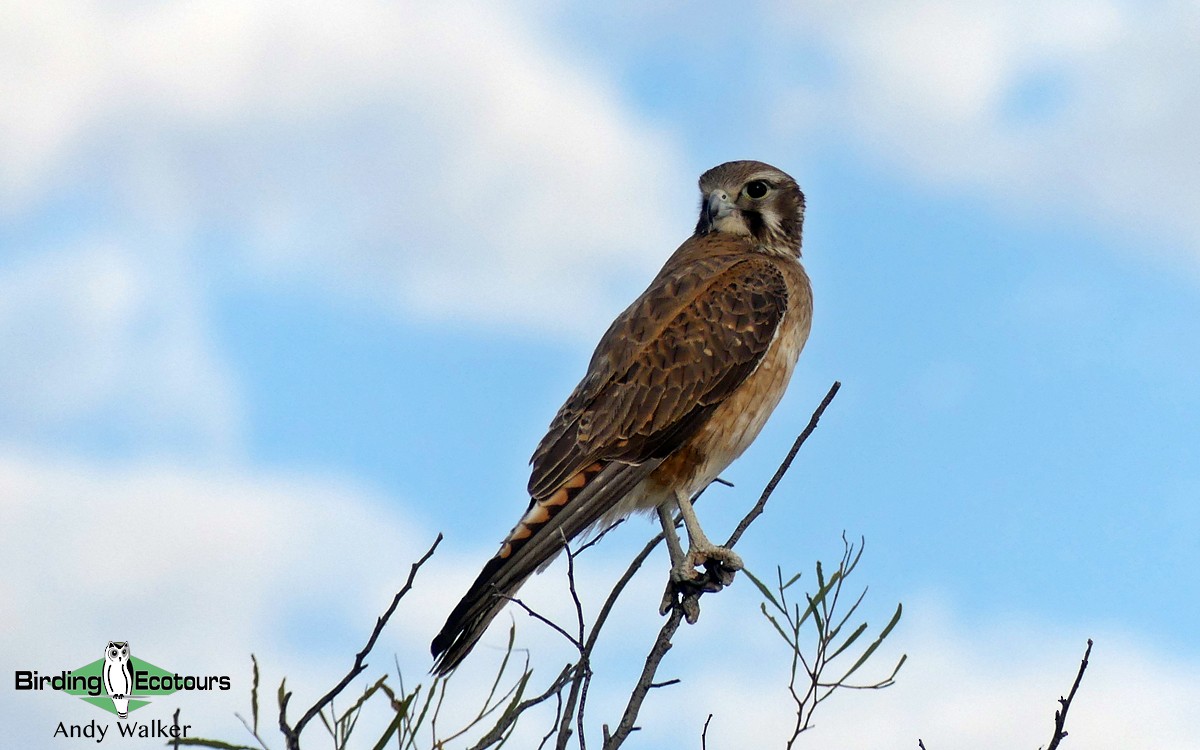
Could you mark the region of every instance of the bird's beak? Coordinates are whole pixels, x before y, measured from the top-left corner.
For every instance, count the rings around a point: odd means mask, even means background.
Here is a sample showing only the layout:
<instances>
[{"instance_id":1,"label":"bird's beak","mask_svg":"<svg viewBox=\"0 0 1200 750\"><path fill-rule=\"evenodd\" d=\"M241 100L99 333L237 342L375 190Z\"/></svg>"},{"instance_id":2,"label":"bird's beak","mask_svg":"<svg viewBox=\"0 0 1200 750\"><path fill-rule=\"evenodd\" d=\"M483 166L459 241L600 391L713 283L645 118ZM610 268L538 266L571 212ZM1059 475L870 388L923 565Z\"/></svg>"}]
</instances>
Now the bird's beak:
<instances>
[{"instance_id":1,"label":"bird's beak","mask_svg":"<svg viewBox=\"0 0 1200 750\"><path fill-rule=\"evenodd\" d=\"M731 215L736 209L727 192L723 190L715 190L708 195L706 206L706 212L707 222L710 227L713 226L723 219Z\"/></svg>"}]
</instances>

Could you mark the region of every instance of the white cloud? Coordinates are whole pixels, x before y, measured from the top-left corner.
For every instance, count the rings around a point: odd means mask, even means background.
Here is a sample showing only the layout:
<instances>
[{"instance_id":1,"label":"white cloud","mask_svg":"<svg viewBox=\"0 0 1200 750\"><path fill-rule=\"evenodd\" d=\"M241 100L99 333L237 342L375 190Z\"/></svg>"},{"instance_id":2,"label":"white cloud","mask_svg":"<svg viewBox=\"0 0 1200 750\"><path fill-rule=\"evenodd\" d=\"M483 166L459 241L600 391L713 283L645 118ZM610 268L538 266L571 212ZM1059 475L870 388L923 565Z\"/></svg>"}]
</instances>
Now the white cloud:
<instances>
[{"instance_id":1,"label":"white cloud","mask_svg":"<svg viewBox=\"0 0 1200 750\"><path fill-rule=\"evenodd\" d=\"M828 52L834 73L829 83L799 84L792 95L784 95L781 120L803 128L821 124L848 128L880 158L931 181L978 189L1003 208L1024 215L1051 215L1065 210L1097 222L1105 231L1167 239L1163 257L1186 252L1191 269L1200 268L1200 221L1192 207L1200 201L1200 139L1192 125L1200 116L1200 89L1190 84L1200 73L1200 53L1193 41L1200 32L1200 15L1192 3L1166 2L1133 8L1120 2L955 2L924 0L916 3L784 4L776 7L785 28ZM818 122L796 116L795 101L823 114Z\"/></svg>"},{"instance_id":2,"label":"white cloud","mask_svg":"<svg viewBox=\"0 0 1200 750\"><path fill-rule=\"evenodd\" d=\"M642 274L660 264L689 226L694 175L681 173L673 146L664 134L632 115L605 79L574 60L569 49L552 44L529 13L484 3L392 3L358 0L331 8L300 2L182 2L164 4L59 2L5 7L0 25L0 99L0 195L26 215L63 190L87 184L112 197L125 237L150 226L165 227L184 243L199 230L219 230L243 255L236 262L274 279L298 279L370 296L400 312L557 328L592 327L614 311L613 289L631 269Z\"/></svg>"},{"instance_id":3,"label":"white cloud","mask_svg":"<svg viewBox=\"0 0 1200 750\"><path fill-rule=\"evenodd\" d=\"M0 347L7 353L0 360L0 420L6 440L70 441L75 431L103 422L105 433L149 451L184 448L211 455L227 454L239 442L240 418L235 389L208 336L203 306L185 272L172 260L169 248L159 246L140 255L116 242L94 241L75 246L66 245L16 262L0 272Z\"/></svg>"}]
</instances>

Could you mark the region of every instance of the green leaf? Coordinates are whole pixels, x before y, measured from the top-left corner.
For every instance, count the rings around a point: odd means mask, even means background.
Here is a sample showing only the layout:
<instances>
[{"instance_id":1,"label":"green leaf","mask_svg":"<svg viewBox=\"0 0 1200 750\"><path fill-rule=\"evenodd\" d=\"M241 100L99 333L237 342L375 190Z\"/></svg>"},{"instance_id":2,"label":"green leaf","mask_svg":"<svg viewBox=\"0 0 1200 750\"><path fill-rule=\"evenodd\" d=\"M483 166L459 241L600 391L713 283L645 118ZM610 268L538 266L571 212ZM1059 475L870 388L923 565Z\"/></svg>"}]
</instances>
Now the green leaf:
<instances>
[{"instance_id":1,"label":"green leaf","mask_svg":"<svg viewBox=\"0 0 1200 750\"><path fill-rule=\"evenodd\" d=\"M827 657L826 662L831 661L851 646L866 629L869 626L864 622L851 634L843 644L834 651L831 655Z\"/></svg>"},{"instance_id":2,"label":"green leaf","mask_svg":"<svg viewBox=\"0 0 1200 750\"><path fill-rule=\"evenodd\" d=\"M850 669L843 676L839 682L843 681L859 668L875 651L882 643L884 639L888 636L900 619L902 611L902 605L898 604L897 610L887 625L880 634L871 644Z\"/></svg>"},{"instance_id":3,"label":"green leaf","mask_svg":"<svg viewBox=\"0 0 1200 750\"><path fill-rule=\"evenodd\" d=\"M342 713L342 721L359 711L365 702L380 689L388 677L384 675L372 685L366 688L358 700Z\"/></svg>"},{"instance_id":4,"label":"green leaf","mask_svg":"<svg viewBox=\"0 0 1200 750\"><path fill-rule=\"evenodd\" d=\"M397 713L397 714L387 728L383 734L374 746L372 750L382 750L388 744L392 737L397 731L404 718L404 713Z\"/></svg>"},{"instance_id":5,"label":"green leaf","mask_svg":"<svg viewBox=\"0 0 1200 750\"><path fill-rule=\"evenodd\" d=\"M881 641L888 636L900 619L902 614L902 603L898 603L897 608L893 616L886 627L885 626L878 639Z\"/></svg>"},{"instance_id":6,"label":"green leaf","mask_svg":"<svg viewBox=\"0 0 1200 750\"><path fill-rule=\"evenodd\" d=\"M763 615L769 620L779 634L782 639L790 645L792 641L782 628L776 619L766 611L765 604L761 605Z\"/></svg>"},{"instance_id":7,"label":"green leaf","mask_svg":"<svg viewBox=\"0 0 1200 750\"><path fill-rule=\"evenodd\" d=\"M782 609L779 603L775 598L767 586L748 570L744 568L741 572L748 577L766 599L777 609Z\"/></svg>"},{"instance_id":8,"label":"green leaf","mask_svg":"<svg viewBox=\"0 0 1200 750\"><path fill-rule=\"evenodd\" d=\"M253 733L257 735L258 731L259 703L258 705L258 692L260 677L259 667L255 655L251 654L253 668L252 687L251 693L252 711L252 719Z\"/></svg>"}]
</instances>

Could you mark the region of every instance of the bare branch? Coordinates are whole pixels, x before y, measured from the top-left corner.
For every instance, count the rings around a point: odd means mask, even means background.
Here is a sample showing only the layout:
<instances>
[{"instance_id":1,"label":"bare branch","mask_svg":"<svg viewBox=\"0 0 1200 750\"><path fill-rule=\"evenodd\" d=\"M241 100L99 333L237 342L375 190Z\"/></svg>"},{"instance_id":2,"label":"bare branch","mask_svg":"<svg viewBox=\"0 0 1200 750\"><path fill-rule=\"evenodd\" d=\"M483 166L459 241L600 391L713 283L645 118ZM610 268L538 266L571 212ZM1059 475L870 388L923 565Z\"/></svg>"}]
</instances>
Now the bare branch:
<instances>
[{"instance_id":1,"label":"bare branch","mask_svg":"<svg viewBox=\"0 0 1200 750\"><path fill-rule=\"evenodd\" d=\"M1094 642L1089 638L1087 642L1087 647L1079 669L1073 685L1067 697L1060 697L1061 709L1055 711L1055 725L1053 739L1046 750L1056 750L1062 739L1069 735L1065 728L1066 717L1089 662L1090 654Z\"/></svg>"},{"instance_id":2,"label":"bare branch","mask_svg":"<svg viewBox=\"0 0 1200 750\"><path fill-rule=\"evenodd\" d=\"M622 576L613 587L597 615L583 650L584 657L589 660L601 632L616 602L634 576L663 539L663 535L659 533L647 542L631 562ZM567 700L567 707L562 716L560 730L556 745L556 750L564 750L571 735L570 720L575 713L576 702L578 701L578 714L582 717L586 704L587 689L591 678L591 668L577 673Z\"/></svg>"},{"instance_id":3,"label":"bare branch","mask_svg":"<svg viewBox=\"0 0 1200 750\"><path fill-rule=\"evenodd\" d=\"M583 646L577 639L556 623L534 610L522 601L521 599L497 593L497 596L517 605L523 609L530 616L542 622L557 632L570 642L576 649L582 651Z\"/></svg>"},{"instance_id":4,"label":"bare branch","mask_svg":"<svg viewBox=\"0 0 1200 750\"><path fill-rule=\"evenodd\" d=\"M619 747L633 730L641 706L651 687L660 662L672 646L670 640L682 621L684 614L682 607L674 607L661 629L648 656L640 677L634 689L617 729L610 737L606 737L603 750L614 750Z\"/></svg>"},{"instance_id":5,"label":"bare branch","mask_svg":"<svg viewBox=\"0 0 1200 750\"><path fill-rule=\"evenodd\" d=\"M285 691L282 683L280 689L280 705L279 724L289 750L299 750L299 736L309 721L316 716L360 674L366 669L365 659L372 649L386 624L396 609L400 601L411 589L417 573L424 563L431 557L444 537L439 533L432 545L419 560L412 564L407 580L401 589L394 597L389 607L378 620L364 648L357 654L352 668L338 684L306 711L294 727L287 723L286 710L292 694Z\"/></svg>"}]
</instances>

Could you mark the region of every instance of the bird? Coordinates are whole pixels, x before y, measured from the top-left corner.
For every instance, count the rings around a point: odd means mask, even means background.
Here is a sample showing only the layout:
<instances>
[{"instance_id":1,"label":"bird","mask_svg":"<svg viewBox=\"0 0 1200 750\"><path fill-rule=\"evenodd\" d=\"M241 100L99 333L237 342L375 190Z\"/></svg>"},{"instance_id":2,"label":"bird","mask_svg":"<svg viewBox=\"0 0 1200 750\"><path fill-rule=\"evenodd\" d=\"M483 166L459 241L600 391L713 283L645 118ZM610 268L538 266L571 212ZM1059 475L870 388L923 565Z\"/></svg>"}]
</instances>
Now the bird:
<instances>
[{"instance_id":1,"label":"bird","mask_svg":"<svg viewBox=\"0 0 1200 750\"><path fill-rule=\"evenodd\" d=\"M128 642L119 642L109 641L105 650L103 670L103 682L106 690L114 704L114 708L119 719L124 719L128 717L129 700L133 685L130 662L130 651Z\"/></svg>"},{"instance_id":2,"label":"bird","mask_svg":"<svg viewBox=\"0 0 1200 750\"><path fill-rule=\"evenodd\" d=\"M552 421L532 456L528 508L449 616L431 646L434 674L447 675L461 663L499 612L532 574L545 568L570 540L640 511L658 514L671 562L668 596L692 586L711 590L729 582L744 563L734 551L711 543L698 522L691 500L752 443L783 396L812 326L812 290L800 258L806 198L794 178L764 162L743 160L723 163L700 175L700 215L693 234L675 250L643 293L612 322L598 343L585 374ZM685 553L676 531L675 511L681 516L690 543ZM664 596L663 614L672 605Z\"/></svg>"}]
</instances>

